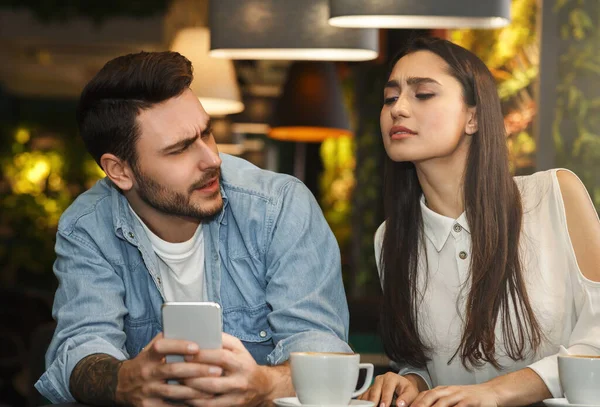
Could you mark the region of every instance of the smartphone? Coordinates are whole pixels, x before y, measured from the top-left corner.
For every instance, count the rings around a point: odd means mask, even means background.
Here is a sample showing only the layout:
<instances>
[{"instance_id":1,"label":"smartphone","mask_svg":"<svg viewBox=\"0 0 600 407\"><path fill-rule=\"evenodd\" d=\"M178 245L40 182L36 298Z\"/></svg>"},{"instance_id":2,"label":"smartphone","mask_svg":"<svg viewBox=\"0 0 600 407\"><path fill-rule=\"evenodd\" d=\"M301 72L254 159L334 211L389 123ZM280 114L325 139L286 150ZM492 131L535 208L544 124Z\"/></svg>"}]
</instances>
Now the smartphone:
<instances>
[{"instance_id":1,"label":"smartphone","mask_svg":"<svg viewBox=\"0 0 600 407\"><path fill-rule=\"evenodd\" d=\"M220 349L222 346L222 319L221 308L219 304L212 302L167 302L162 305L162 317L164 338L171 339L178 339L191 341L197 343L200 349ZM167 363L178 362L184 362L183 355L167 355L166 360Z\"/></svg>"}]
</instances>

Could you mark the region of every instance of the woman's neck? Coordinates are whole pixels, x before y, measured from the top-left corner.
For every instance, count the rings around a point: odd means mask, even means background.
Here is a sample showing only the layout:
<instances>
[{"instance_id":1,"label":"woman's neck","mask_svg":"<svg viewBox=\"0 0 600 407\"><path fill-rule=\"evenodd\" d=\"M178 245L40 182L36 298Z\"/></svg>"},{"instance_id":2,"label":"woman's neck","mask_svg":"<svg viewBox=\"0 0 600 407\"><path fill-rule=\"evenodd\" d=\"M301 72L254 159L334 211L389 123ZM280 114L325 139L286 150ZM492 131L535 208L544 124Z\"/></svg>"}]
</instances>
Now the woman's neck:
<instances>
[{"instance_id":1,"label":"woman's neck","mask_svg":"<svg viewBox=\"0 0 600 407\"><path fill-rule=\"evenodd\" d=\"M464 195L463 191L464 179L464 174L466 167L466 155L464 158L454 157L439 159L428 160L424 162L415 163L417 174L428 208L441 215L455 219L459 217L464 211Z\"/></svg>"}]
</instances>

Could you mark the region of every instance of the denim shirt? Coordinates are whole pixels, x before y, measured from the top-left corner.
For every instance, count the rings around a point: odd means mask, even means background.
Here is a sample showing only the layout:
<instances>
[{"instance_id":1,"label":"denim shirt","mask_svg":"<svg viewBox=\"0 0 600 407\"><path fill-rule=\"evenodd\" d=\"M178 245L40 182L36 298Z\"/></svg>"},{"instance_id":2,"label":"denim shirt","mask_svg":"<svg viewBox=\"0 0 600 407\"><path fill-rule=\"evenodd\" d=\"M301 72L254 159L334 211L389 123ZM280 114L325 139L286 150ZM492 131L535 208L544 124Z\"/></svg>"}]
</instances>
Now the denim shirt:
<instances>
[{"instance_id":1,"label":"denim shirt","mask_svg":"<svg viewBox=\"0 0 600 407\"><path fill-rule=\"evenodd\" d=\"M284 363L292 351L324 351L351 352L347 342L349 315L341 276L340 255L337 243L316 201L309 190L295 178L262 170L241 159L222 154L221 192L224 200L223 210L205 225L205 281L207 300L220 303L223 313L223 330L239 338L258 363L274 365ZM80 360L91 354L104 353L121 360L132 358L161 330L161 306L164 300L157 257L141 224L130 211L126 199L108 179L103 179L76 199L62 216L58 226L54 272L59 282L54 302L53 315L57 322L57 328L46 355L46 371L34 386L53 403L74 401L68 387L71 373Z\"/></svg>"}]
</instances>

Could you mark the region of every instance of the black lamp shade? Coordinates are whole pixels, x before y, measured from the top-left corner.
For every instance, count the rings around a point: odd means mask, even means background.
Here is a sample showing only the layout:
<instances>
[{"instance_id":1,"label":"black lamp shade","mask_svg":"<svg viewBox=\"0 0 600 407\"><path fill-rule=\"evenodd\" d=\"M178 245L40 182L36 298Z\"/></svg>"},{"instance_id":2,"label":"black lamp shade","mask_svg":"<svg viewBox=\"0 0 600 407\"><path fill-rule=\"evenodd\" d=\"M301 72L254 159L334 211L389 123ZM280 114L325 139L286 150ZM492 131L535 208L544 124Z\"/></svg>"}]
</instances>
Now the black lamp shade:
<instances>
[{"instance_id":1,"label":"black lamp shade","mask_svg":"<svg viewBox=\"0 0 600 407\"><path fill-rule=\"evenodd\" d=\"M496 28L507 25L510 21L511 0L329 0L330 8L330 24L341 27L370 27L393 28Z\"/></svg>"},{"instance_id":2,"label":"black lamp shade","mask_svg":"<svg viewBox=\"0 0 600 407\"><path fill-rule=\"evenodd\" d=\"M282 94L276 105L271 125L270 137L282 140L305 142L320 142L328 137L346 135L351 134L348 116L344 104L340 85L334 64L330 62L296 62L291 65Z\"/></svg>"},{"instance_id":3,"label":"black lamp shade","mask_svg":"<svg viewBox=\"0 0 600 407\"><path fill-rule=\"evenodd\" d=\"M344 61L358 61L375 59L378 54L378 40L377 29L344 28L334 27L329 24L329 5L327 0L211 0L209 4L209 21L211 32L211 56L236 59L321 60Z\"/></svg>"}]
</instances>

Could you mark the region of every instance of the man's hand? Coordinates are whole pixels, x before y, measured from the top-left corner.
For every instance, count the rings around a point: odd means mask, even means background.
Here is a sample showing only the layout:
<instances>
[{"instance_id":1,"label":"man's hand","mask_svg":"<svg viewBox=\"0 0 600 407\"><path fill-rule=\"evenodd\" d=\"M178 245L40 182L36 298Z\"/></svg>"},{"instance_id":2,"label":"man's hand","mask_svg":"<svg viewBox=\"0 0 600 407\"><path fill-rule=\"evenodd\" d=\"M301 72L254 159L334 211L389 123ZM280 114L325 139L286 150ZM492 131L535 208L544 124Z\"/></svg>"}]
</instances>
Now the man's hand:
<instances>
[{"instance_id":1,"label":"man's hand","mask_svg":"<svg viewBox=\"0 0 600 407\"><path fill-rule=\"evenodd\" d=\"M293 395L293 388L291 382L289 367L287 364L273 367L259 366L243 345L236 337L223 333L223 348L219 350L201 350L197 355L185 358L193 365L219 367L223 369L223 377L197 377L184 380L185 385L201 393L214 395L213 397L187 401L186 403L192 406L211 407L226 407L239 406L252 407L266 404L274 398Z\"/></svg>"},{"instance_id":2,"label":"man's hand","mask_svg":"<svg viewBox=\"0 0 600 407\"><path fill-rule=\"evenodd\" d=\"M165 383L168 379L182 380L194 377L209 376L221 376L222 368L192 363L165 363L165 355L184 355L188 358L198 354L198 346L193 342L178 340L164 339L161 332L148 344L142 352L133 359L123 362L118 372L118 383L116 387L115 402L120 405L137 406L156 406L160 407L173 405L167 400L181 401L206 398L207 394L184 385L170 384ZM94 403L94 399L85 402Z\"/></svg>"}]
</instances>

